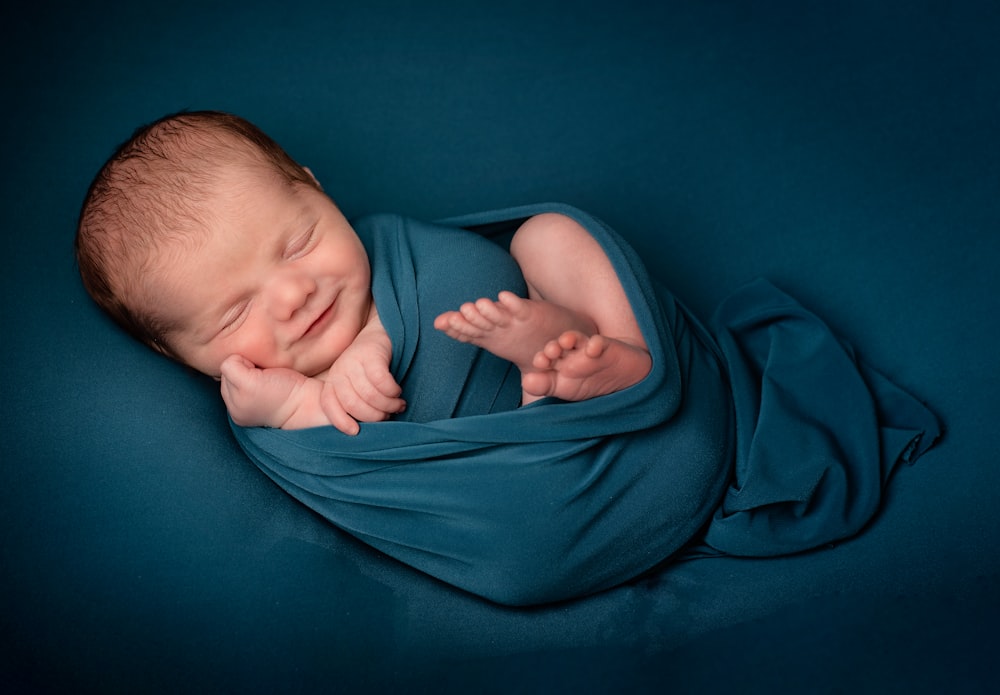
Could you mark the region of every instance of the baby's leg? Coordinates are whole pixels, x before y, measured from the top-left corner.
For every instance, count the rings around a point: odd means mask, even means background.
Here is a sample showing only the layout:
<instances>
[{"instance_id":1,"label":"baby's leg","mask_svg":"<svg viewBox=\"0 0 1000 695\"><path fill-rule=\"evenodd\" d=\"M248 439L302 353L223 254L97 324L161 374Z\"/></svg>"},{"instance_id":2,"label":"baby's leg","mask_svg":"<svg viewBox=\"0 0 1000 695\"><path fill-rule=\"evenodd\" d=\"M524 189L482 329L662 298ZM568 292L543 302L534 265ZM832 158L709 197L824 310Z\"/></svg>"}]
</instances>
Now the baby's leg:
<instances>
[{"instance_id":1,"label":"baby's leg","mask_svg":"<svg viewBox=\"0 0 1000 695\"><path fill-rule=\"evenodd\" d=\"M568 400L580 400L616 391L636 383L648 374L652 363L647 347L617 273L599 243L576 221L564 215L549 213L533 217L523 224L512 240L511 253L518 262L529 288L529 298L559 306L572 313L585 317L596 329L564 332L533 357L531 370L522 370L525 401L549 395Z\"/></svg>"},{"instance_id":2,"label":"baby's leg","mask_svg":"<svg viewBox=\"0 0 1000 695\"><path fill-rule=\"evenodd\" d=\"M455 339L474 344L514 363L521 371L524 404L548 395L571 401L590 398L626 388L642 379L651 370L651 359L627 297L614 269L599 243L579 224L565 215L547 213L530 218L518 229L512 241L511 252L520 267L528 286L528 299L503 291L496 300L483 298L437 317L434 326Z\"/></svg>"}]
</instances>

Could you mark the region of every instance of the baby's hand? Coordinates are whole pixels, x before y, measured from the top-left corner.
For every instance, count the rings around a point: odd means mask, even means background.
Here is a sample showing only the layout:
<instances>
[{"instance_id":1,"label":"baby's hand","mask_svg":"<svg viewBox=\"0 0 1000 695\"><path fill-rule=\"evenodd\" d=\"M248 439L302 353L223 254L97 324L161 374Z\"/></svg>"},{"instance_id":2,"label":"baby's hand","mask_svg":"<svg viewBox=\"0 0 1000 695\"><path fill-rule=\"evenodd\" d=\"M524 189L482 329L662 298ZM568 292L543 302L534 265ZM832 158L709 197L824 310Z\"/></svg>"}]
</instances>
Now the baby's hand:
<instances>
[{"instance_id":1,"label":"baby's hand","mask_svg":"<svg viewBox=\"0 0 1000 695\"><path fill-rule=\"evenodd\" d=\"M358 422L379 422L405 410L405 401L400 397L402 390L388 369L389 354L360 337L339 356L325 377L321 400L322 409L333 425L346 434L356 434L359 430Z\"/></svg>"},{"instance_id":2,"label":"baby's hand","mask_svg":"<svg viewBox=\"0 0 1000 695\"><path fill-rule=\"evenodd\" d=\"M231 417L236 424L247 427L264 426L271 427L302 428L327 424L318 408L311 409L318 416L308 417L309 409L301 406L311 398L317 403L323 384L290 369L278 368L261 369L240 355L232 355L221 364L221 393Z\"/></svg>"}]
</instances>

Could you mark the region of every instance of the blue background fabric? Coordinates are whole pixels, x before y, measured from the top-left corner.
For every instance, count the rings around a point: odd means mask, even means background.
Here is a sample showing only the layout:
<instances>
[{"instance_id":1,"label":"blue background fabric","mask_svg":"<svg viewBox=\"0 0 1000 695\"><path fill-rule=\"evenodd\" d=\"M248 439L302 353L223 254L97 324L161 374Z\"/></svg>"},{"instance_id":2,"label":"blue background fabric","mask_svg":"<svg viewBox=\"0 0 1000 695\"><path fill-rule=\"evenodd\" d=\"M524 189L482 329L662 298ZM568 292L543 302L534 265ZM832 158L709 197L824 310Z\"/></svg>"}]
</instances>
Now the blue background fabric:
<instances>
[{"instance_id":1,"label":"blue background fabric","mask_svg":"<svg viewBox=\"0 0 1000 695\"><path fill-rule=\"evenodd\" d=\"M100 8L29 5L9 10L0 26L5 100L0 126L5 162L0 213L2 488L0 492L0 667L4 681L19 690L330 690L545 691L557 685L585 692L840 691L985 691L991 682L1000 599L994 434L998 412L1000 189L1000 8L993 2L600 3L516 2L490 7L461 2L189 3L158 7L111 1ZM232 437L214 384L135 346L99 315L80 288L70 251L78 206L94 171L134 126L180 108L220 108L253 119L313 171L350 217L383 210L428 220L546 200L564 200L603 219L633 244L654 275L706 320L725 296L754 277L766 276L828 322L865 360L936 409L948 433L922 461L896 475L877 516L855 538L795 556L763 559L710 558L669 566L587 599L528 609L506 609L449 587L365 547L292 500L246 460Z\"/></svg>"}]
</instances>

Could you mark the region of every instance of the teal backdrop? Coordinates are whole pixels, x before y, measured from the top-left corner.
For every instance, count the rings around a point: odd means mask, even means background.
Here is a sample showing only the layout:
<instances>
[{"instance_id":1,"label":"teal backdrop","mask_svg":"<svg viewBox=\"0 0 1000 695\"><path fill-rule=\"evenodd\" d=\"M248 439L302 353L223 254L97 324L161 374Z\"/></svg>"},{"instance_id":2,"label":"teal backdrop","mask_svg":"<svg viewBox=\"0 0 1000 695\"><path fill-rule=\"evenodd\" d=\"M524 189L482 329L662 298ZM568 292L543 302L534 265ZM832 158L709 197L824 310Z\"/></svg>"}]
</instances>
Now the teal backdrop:
<instances>
[{"instance_id":1,"label":"teal backdrop","mask_svg":"<svg viewBox=\"0 0 1000 695\"><path fill-rule=\"evenodd\" d=\"M3 170L0 192L0 680L9 692L985 692L992 683L1000 605L1000 516L996 510L1000 319L1000 4L988 1L786 2L437 2L180 2L30 3L6 10L0 25L4 102L0 115ZM349 216L386 211L428 220L554 199L601 217L633 244L654 274L703 318L736 287L764 275L829 322L869 362L936 409L947 431L937 448L895 476L878 517L855 538L805 554L764 560L711 558L662 567L630 583L581 600L527 609L504 608L441 584L358 543L292 500L244 458L233 439L214 383L159 358L122 335L91 305L77 278L71 247L79 204L96 169L135 126L175 110L230 110L255 121L312 170Z\"/></svg>"}]
</instances>

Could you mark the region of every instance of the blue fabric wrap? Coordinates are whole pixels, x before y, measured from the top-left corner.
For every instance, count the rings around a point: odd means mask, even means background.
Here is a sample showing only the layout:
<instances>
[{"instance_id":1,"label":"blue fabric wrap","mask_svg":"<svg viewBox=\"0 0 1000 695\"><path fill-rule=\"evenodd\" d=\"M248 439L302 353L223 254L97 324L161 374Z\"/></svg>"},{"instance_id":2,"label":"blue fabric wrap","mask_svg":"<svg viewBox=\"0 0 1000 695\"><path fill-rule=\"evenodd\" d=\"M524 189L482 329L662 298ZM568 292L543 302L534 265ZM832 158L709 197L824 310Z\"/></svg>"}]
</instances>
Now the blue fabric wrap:
<instances>
[{"instance_id":1,"label":"blue fabric wrap","mask_svg":"<svg viewBox=\"0 0 1000 695\"><path fill-rule=\"evenodd\" d=\"M363 424L357 437L346 436L331 427L292 431L232 426L239 442L251 459L283 489L342 529L391 556L444 581L500 603L524 605L574 598L625 582L702 538L710 552L764 556L799 551L855 533L877 511L882 485L901 454L913 458L937 436L936 421L928 411L883 378L861 372L852 356L822 323L767 283L754 284L726 302L717 317L720 344L669 293L651 280L633 249L599 220L567 205L545 205L502 210L429 224L389 215L369 216L354 223L371 259L374 299L393 344L392 368L409 404L405 415L390 422ZM523 278L502 245L460 228L511 223L548 210L574 217L600 242L618 273L654 360L649 376L626 390L574 404L550 398L519 408L519 374L513 366L473 346L449 339L432 328L434 316L465 301L507 289L524 293Z\"/></svg>"},{"instance_id":2,"label":"blue fabric wrap","mask_svg":"<svg viewBox=\"0 0 1000 695\"><path fill-rule=\"evenodd\" d=\"M884 486L898 462L913 462L936 442L941 430L936 416L916 399L856 357L851 346L837 339L820 319L766 281L758 280L737 291L719 305L712 322L727 364L735 402L737 447L734 478L704 538L714 549L736 555L775 556L812 548L856 533L873 517L880 505Z\"/></svg>"}]
</instances>

